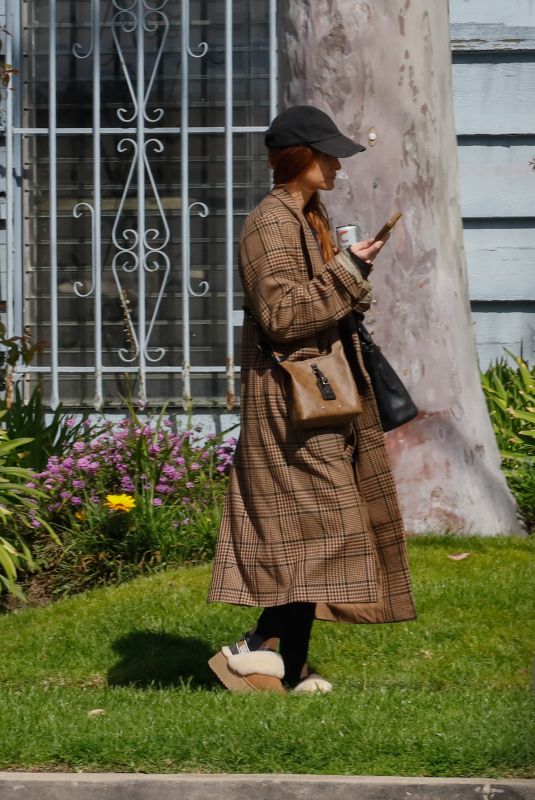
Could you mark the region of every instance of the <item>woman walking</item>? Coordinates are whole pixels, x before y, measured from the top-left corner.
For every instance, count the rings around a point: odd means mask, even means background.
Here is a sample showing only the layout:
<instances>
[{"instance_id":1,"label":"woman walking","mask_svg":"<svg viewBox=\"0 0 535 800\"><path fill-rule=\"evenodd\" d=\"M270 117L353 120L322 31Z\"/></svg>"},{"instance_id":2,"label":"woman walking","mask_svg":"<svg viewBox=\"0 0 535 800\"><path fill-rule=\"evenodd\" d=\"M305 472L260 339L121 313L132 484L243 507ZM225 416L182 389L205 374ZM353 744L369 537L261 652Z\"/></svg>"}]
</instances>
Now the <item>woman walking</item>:
<instances>
[{"instance_id":1,"label":"woman walking","mask_svg":"<svg viewBox=\"0 0 535 800\"><path fill-rule=\"evenodd\" d=\"M370 270L385 241L361 241L346 251L336 251L318 191L332 190L341 159L366 149L342 134L328 116L312 106L295 106L282 112L272 123L265 137L275 188L247 217L240 242L240 271L245 297L241 376L241 428L222 519L208 600L264 608L254 628L233 645L224 647L209 663L220 679L230 690L328 691L332 685L318 676L308 674L307 655L313 619L359 623L388 623L415 618L401 516L377 408L360 349L357 321L371 304ZM350 423L310 429L297 428L289 417L283 371L273 357L273 351L291 362L316 357L341 340L361 396L362 410Z\"/></svg>"}]
</instances>

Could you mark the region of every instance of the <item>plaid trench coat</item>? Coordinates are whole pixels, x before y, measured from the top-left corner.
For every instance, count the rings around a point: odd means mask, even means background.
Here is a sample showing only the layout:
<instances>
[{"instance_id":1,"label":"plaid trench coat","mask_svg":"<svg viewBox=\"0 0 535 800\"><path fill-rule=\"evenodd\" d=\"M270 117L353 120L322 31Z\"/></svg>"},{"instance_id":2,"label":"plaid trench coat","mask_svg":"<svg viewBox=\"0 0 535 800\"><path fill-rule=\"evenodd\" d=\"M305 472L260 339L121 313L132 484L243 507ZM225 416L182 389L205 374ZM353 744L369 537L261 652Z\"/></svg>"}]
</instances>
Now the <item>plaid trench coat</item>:
<instances>
[{"instance_id":1,"label":"plaid trench coat","mask_svg":"<svg viewBox=\"0 0 535 800\"><path fill-rule=\"evenodd\" d=\"M240 271L247 306L255 317L244 318L241 376L241 428L224 507L208 600L235 604L265 607L300 601L316 602L316 618L357 623L387 623L415 618L402 520L377 408L363 362L352 311L369 307L371 287L343 251L324 264L318 245L305 218L287 191L276 187L248 216L241 236ZM295 430L287 416L282 369L259 348L260 325L277 352L295 360L317 356L346 330L354 370L358 370L363 410L350 425L307 430Z\"/></svg>"}]
</instances>

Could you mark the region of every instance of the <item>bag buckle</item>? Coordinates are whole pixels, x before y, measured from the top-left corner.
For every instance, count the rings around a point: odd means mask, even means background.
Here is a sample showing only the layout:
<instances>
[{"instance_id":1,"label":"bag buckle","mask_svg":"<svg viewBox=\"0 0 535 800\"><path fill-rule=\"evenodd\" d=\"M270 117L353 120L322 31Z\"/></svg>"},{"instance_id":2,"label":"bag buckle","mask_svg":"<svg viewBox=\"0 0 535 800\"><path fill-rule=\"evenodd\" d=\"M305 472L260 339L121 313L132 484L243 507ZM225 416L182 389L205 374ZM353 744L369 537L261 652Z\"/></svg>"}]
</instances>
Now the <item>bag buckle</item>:
<instances>
[{"instance_id":1,"label":"bag buckle","mask_svg":"<svg viewBox=\"0 0 535 800\"><path fill-rule=\"evenodd\" d=\"M331 386L327 377L321 371L316 364L312 364L311 368L316 376L317 382L318 387L322 395L323 399L328 400L336 400L336 395Z\"/></svg>"}]
</instances>

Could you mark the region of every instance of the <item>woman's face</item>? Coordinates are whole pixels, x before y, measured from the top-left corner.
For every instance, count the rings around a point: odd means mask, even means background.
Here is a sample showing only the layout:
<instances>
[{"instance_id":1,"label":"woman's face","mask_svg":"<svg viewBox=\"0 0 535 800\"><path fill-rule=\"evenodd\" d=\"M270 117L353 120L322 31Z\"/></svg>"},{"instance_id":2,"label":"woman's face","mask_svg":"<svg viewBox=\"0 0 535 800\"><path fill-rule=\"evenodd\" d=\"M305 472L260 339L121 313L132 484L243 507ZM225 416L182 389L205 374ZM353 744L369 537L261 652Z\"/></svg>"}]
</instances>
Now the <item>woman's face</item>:
<instances>
[{"instance_id":1,"label":"woman's face","mask_svg":"<svg viewBox=\"0 0 535 800\"><path fill-rule=\"evenodd\" d=\"M334 186L337 171L341 169L341 165L338 158L323 153L317 152L314 159L309 166L299 177L300 182L307 191L314 192L318 190L331 190Z\"/></svg>"}]
</instances>

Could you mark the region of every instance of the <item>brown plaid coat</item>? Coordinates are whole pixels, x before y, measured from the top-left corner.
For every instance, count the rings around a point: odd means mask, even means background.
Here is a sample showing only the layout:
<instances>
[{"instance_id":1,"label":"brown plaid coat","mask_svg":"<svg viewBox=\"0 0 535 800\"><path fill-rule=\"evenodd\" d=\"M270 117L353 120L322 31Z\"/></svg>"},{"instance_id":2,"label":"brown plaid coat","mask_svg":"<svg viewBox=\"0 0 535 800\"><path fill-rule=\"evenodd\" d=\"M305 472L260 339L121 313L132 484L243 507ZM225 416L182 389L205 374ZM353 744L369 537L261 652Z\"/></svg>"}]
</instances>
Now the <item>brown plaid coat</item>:
<instances>
[{"instance_id":1,"label":"brown plaid coat","mask_svg":"<svg viewBox=\"0 0 535 800\"><path fill-rule=\"evenodd\" d=\"M248 217L241 236L240 269L247 305L278 351L289 355L290 361L315 356L340 335L339 320L346 328L364 384L363 411L351 425L299 431L290 424L285 403L282 370L258 348L259 330L252 319L246 317L243 332L241 379L241 428L222 519L208 600L264 607L299 601L316 602L316 618L361 623L395 622L415 618L410 585L405 540L393 479L375 403L365 370L351 312L368 308L371 288L346 254L341 252L325 264L306 220L284 189L275 188ZM308 277L306 247L314 278Z\"/></svg>"}]
</instances>

